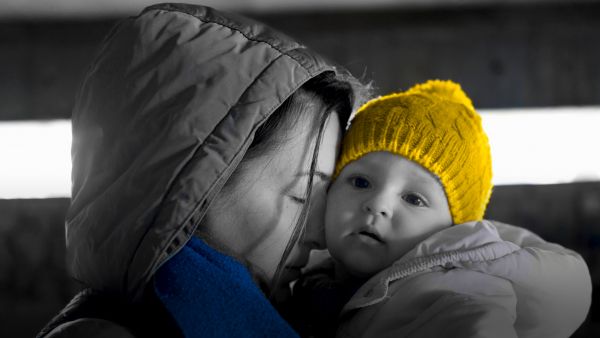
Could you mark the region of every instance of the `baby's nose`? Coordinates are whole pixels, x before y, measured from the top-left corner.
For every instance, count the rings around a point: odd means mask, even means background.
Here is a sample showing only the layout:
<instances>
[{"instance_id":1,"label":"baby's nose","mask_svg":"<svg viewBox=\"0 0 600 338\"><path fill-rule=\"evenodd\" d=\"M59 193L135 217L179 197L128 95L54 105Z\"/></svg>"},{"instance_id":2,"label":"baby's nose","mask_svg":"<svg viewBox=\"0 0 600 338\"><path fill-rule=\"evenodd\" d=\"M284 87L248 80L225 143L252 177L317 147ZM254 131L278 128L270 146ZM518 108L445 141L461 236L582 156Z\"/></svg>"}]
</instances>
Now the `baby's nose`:
<instances>
[{"instance_id":1,"label":"baby's nose","mask_svg":"<svg viewBox=\"0 0 600 338\"><path fill-rule=\"evenodd\" d=\"M377 195L365 201L363 205L363 211L373 215L376 215L388 218L392 216L392 209L385 197L381 195Z\"/></svg>"}]
</instances>

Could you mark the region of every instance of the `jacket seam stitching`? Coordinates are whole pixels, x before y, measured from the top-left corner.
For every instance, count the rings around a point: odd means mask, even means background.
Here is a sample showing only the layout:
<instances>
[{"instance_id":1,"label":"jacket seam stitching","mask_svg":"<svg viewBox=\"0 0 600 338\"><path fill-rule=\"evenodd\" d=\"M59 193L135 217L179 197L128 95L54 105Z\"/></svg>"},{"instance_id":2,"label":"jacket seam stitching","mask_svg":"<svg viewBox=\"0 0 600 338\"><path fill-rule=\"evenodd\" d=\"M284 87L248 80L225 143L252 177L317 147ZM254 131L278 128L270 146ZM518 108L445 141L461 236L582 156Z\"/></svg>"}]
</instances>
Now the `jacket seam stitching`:
<instances>
[{"instance_id":1,"label":"jacket seam stitching","mask_svg":"<svg viewBox=\"0 0 600 338\"><path fill-rule=\"evenodd\" d=\"M385 291L384 295L359 305L355 305L351 308L360 308L375 304L386 297L389 288L389 284L398 280L403 279L413 274L420 273L435 266L442 266L447 263L456 262L466 262L460 258L466 254L479 251L487 247L491 247L502 246L503 242L495 242L493 243L489 243L483 246L464 251L460 250L455 250L424 257L417 257L413 260L402 263L392 268L388 275L377 283L382 285ZM522 249L518 249L507 253L502 256L489 259L475 260L476 262L493 261L500 259ZM349 311L345 309L342 311Z\"/></svg>"}]
</instances>

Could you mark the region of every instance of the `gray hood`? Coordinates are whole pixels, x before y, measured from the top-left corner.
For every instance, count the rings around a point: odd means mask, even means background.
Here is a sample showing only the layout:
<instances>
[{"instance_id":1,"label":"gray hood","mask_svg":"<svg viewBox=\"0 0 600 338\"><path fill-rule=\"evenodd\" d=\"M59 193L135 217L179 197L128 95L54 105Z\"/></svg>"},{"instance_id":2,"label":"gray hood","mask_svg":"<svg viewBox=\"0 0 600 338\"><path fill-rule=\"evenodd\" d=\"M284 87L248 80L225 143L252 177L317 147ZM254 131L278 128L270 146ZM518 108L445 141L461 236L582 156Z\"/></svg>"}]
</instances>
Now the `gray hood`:
<instances>
[{"instance_id":1,"label":"gray hood","mask_svg":"<svg viewBox=\"0 0 600 338\"><path fill-rule=\"evenodd\" d=\"M72 203L66 219L67 262L74 277L93 289L119 293L133 300L138 298L156 270L189 240L212 199L237 165L251 142L256 128L305 82L323 72L336 70L301 45L258 23L201 6L162 4L147 8L139 16L125 19L109 34L84 80L73 111L72 180Z\"/></svg>"}]
</instances>

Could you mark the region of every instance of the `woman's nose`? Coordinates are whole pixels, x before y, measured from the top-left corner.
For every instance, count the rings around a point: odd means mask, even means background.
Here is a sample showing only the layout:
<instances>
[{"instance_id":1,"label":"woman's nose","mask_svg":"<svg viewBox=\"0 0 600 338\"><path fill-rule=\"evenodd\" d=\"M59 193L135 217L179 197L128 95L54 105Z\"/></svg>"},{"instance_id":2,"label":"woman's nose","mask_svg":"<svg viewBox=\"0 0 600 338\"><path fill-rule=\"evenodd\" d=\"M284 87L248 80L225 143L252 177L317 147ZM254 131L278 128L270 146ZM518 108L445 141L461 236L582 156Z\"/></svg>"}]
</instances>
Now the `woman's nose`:
<instances>
[{"instance_id":1,"label":"woman's nose","mask_svg":"<svg viewBox=\"0 0 600 338\"><path fill-rule=\"evenodd\" d=\"M388 199L383 193L379 193L372 196L366 200L363 204L363 211L376 216L381 216L387 218L391 218L393 214L393 210L389 203Z\"/></svg>"},{"instance_id":2,"label":"woman's nose","mask_svg":"<svg viewBox=\"0 0 600 338\"><path fill-rule=\"evenodd\" d=\"M302 239L302 244L306 247L312 250L321 250L326 248L325 239L325 233L323 224L323 220L315 222L309 222L306 226L304 235Z\"/></svg>"},{"instance_id":3,"label":"woman's nose","mask_svg":"<svg viewBox=\"0 0 600 338\"><path fill-rule=\"evenodd\" d=\"M308 217L303 236L301 240L302 244L303 245L311 250L315 249L320 250L325 249L326 246L325 241L325 230L324 226L325 214L325 202L324 193L320 194L315 194L311 203Z\"/></svg>"}]
</instances>

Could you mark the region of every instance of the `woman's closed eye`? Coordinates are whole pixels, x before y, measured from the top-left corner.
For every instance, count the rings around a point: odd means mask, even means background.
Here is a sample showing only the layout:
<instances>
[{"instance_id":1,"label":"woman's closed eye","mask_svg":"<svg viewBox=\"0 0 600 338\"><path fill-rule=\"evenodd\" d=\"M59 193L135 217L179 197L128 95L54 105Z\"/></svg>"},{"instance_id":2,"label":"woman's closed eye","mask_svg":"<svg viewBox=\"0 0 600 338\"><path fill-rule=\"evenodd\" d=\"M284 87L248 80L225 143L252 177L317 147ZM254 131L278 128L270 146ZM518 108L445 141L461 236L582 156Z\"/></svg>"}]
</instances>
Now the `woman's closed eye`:
<instances>
[{"instance_id":1,"label":"woman's closed eye","mask_svg":"<svg viewBox=\"0 0 600 338\"><path fill-rule=\"evenodd\" d=\"M302 197L299 197L291 195L289 196L292 201L299 204L304 204L306 203L306 199Z\"/></svg>"},{"instance_id":2,"label":"woman's closed eye","mask_svg":"<svg viewBox=\"0 0 600 338\"><path fill-rule=\"evenodd\" d=\"M367 178L360 176L354 176L349 178L349 181L352 186L359 189L365 189L370 187L372 185L371 184Z\"/></svg>"},{"instance_id":3,"label":"woman's closed eye","mask_svg":"<svg viewBox=\"0 0 600 338\"><path fill-rule=\"evenodd\" d=\"M417 193L409 193L402 196L402 199L408 203L415 206L420 207L425 207L429 206L428 201L421 195Z\"/></svg>"}]
</instances>

